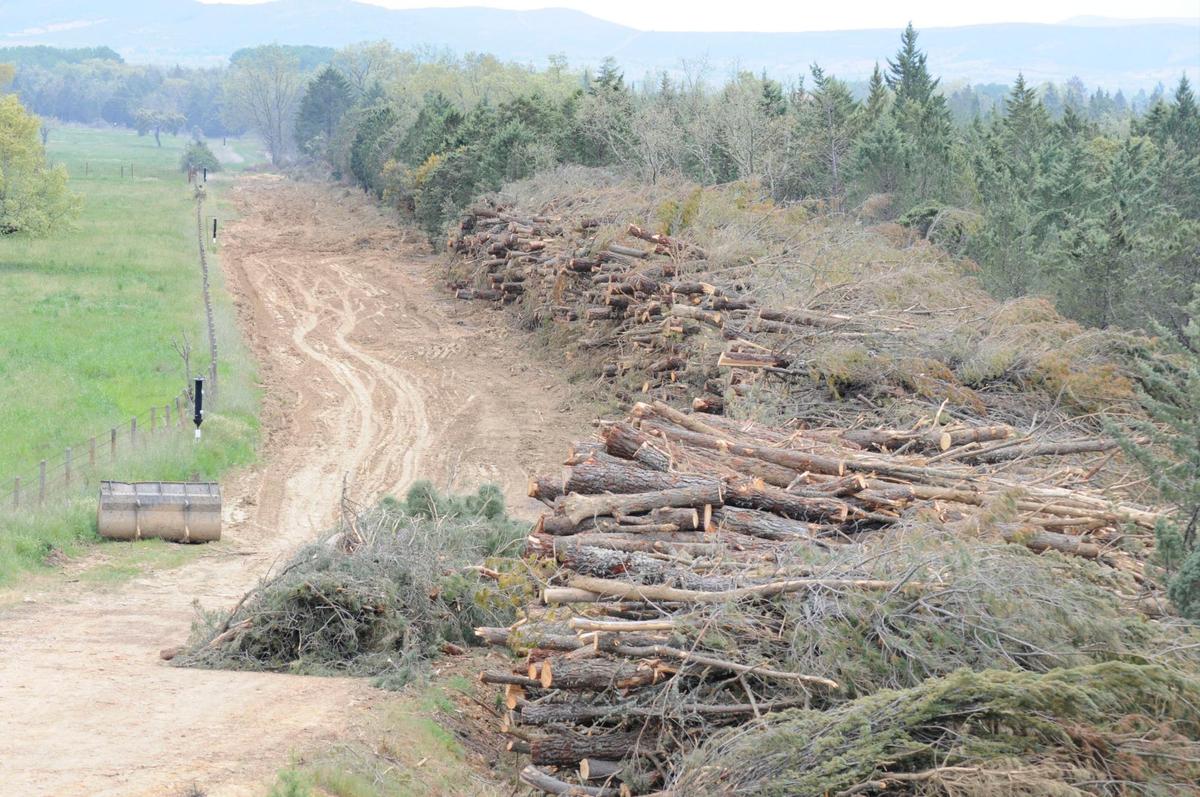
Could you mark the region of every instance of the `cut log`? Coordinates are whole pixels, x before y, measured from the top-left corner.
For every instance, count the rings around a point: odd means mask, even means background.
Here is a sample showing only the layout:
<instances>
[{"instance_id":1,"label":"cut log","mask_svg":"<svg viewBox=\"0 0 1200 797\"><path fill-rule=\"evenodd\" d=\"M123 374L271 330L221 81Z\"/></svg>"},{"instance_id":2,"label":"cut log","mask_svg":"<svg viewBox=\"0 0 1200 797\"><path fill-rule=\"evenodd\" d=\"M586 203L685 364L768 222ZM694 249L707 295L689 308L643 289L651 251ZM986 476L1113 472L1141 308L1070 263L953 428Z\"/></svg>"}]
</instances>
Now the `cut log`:
<instances>
[{"instance_id":1,"label":"cut log","mask_svg":"<svg viewBox=\"0 0 1200 797\"><path fill-rule=\"evenodd\" d=\"M571 784L554 777L532 765L528 765L521 771L519 778L522 782L546 794L555 795L566 795L570 797L623 797L620 789L605 787L597 787Z\"/></svg>"},{"instance_id":2,"label":"cut log","mask_svg":"<svg viewBox=\"0 0 1200 797\"><path fill-rule=\"evenodd\" d=\"M619 760L634 754L640 745L652 750L658 740L654 735L635 732L614 732L589 736L565 730L554 735L532 739L530 746L531 761L536 765L575 766L585 758L595 758Z\"/></svg>"},{"instance_id":3,"label":"cut log","mask_svg":"<svg viewBox=\"0 0 1200 797\"><path fill-rule=\"evenodd\" d=\"M725 487L723 482L708 479L706 483L691 487L618 495L568 495L561 499L559 507L561 514L577 524L587 519L607 515L635 514L665 507L702 507L706 505L719 505L724 503Z\"/></svg>"},{"instance_id":4,"label":"cut log","mask_svg":"<svg viewBox=\"0 0 1200 797\"><path fill-rule=\"evenodd\" d=\"M729 531L770 540L813 540L812 527L807 523L789 519L768 512L727 506L713 512L711 523L711 531Z\"/></svg>"},{"instance_id":5,"label":"cut log","mask_svg":"<svg viewBox=\"0 0 1200 797\"><path fill-rule=\"evenodd\" d=\"M920 592L927 588L922 582L909 581L905 582L866 579L828 578L809 578L791 579L719 591L706 591L682 589L660 585L643 585L614 580L583 576L572 576L567 580L571 588L606 596L631 600L668 601L699 603L720 603L750 598L760 598L813 589L845 589Z\"/></svg>"},{"instance_id":6,"label":"cut log","mask_svg":"<svg viewBox=\"0 0 1200 797\"><path fill-rule=\"evenodd\" d=\"M634 689L656 683L662 676L658 670L649 666L635 664L624 659L611 659L603 657L572 659L563 655L541 662L540 683L543 688L600 691L610 689L625 690Z\"/></svg>"}]
</instances>

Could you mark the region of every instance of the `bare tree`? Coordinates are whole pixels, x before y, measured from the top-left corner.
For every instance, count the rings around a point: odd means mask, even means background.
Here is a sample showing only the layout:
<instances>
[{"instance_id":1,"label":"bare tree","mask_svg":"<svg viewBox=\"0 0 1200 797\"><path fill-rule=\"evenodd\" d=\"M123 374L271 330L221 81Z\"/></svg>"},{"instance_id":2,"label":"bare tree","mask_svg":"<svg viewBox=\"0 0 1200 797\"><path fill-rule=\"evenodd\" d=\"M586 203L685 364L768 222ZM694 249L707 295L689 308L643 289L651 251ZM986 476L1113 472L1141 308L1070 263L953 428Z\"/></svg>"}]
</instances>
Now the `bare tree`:
<instances>
[{"instance_id":1,"label":"bare tree","mask_svg":"<svg viewBox=\"0 0 1200 797\"><path fill-rule=\"evenodd\" d=\"M281 47L274 45L260 48L251 56L238 61L230 73L226 87L227 109L231 123L251 128L260 135L271 154L273 164L278 165L283 161L292 139L292 131L298 106L306 81L299 68L298 60Z\"/></svg>"},{"instance_id":2,"label":"bare tree","mask_svg":"<svg viewBox=\"0 0 1200 797\"><path fill-rule=\"evenodd\" d=\"M332 65L348 79L357 97L362 97L377 82L381 81L395 70L391 68L397 58L397 54L393 47L386 41L360 43L348 46L339 51L334 57Z\"/></svg>"},{"instance_id":3,"label":"bare tree","mask_svg":"<svg viewBox=\"0 0 1200 797\"><path fill-rule=\"evenodd\" d=\"M181 359L185 375L185 385L190 387L192 383L192 373L190 364L192 349L191 340L185 331L180 338L172 337L172 347Z\"/></svg>"}]
</instances>

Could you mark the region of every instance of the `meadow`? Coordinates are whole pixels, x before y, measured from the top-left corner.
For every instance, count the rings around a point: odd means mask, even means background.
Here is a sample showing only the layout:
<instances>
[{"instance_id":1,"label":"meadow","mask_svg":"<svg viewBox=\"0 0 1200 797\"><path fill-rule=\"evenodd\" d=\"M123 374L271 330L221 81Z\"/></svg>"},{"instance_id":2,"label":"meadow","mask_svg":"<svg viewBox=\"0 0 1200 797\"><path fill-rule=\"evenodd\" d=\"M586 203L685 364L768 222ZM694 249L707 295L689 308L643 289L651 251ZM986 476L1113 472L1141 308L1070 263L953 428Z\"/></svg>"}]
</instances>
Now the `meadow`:
<instances>
[{"instance_id":1,"label":"meadow","mask_svg":"<svg viewBox=\"0 0 1200 797\"><path fill-rule=\"evenodd\" d=\"M43 238L0 237L0 584L21 571L36 567L57 550L70 554L94 537L94 485L97 478L177 479L191 476L214 477L230 466L252 459L257 432L253 367L237 336L232 309L219 275L219 246L209 249L220 346L221 402L214 409L203 445L193 445L187 432L144 438L141 446L109 462L106 447L108 429L118 427L127 438L130 418L139 417L145 426L149 408L170 404L186 384L182 362L172 345L173 339L191 338L193 372L204 373L208 366L196 238L194 190L178 167L186 136L141 137L130 131L63 126L52 129L47 146L49 160L67 167L72 191L81 197L80 213L72 227ZM69 445L76 454L76 482L87 476L87 488L49 497L44 510L11 512L13 478L22 477L28 502L40 460L48 460L52 473ZM232 213L221 197L227 176L210 179L204 216L227 220ZM227 146L212 142L219 153L238 152L243 161L229 165L232 171L253 160L253 144L231 140ZM102 440L97 467L79 472L92 437Z\"/></svg>"}]
</instances>

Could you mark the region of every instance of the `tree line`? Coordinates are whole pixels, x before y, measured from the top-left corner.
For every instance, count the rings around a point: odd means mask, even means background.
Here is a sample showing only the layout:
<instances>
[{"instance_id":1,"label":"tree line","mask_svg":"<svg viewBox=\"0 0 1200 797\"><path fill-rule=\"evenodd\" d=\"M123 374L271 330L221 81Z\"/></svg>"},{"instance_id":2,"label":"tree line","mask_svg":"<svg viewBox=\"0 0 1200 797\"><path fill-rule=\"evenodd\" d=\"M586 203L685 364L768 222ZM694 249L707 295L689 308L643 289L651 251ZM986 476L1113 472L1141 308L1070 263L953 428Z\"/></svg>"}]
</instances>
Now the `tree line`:
<instances>
[{"instance_id":1,"label":"tree line","mask_svg":"<svg viewBox=\"0 0 1200 797\"><path fill-rule=\"evenodd\" d=\"M1186 315L1181 309L1200 276L1200 129L1194 92L1185 77L1173 89L1133 95L1086 88L1076 77L1061 85L1030 86L1019 74L1012 85L947 88L930 72L915 29L907 27L893 56L882 59L867 82L849 83L816 66L790 84L747 72L713 83L702 72L644 77L632 85L612 60L594 71L573 69L559 56L542 69L502 62L491 56L398 51L381 42L337 49L272 45L239 51L226 69L186 69L124 64L115 53L62 51L57 62L47 48L31 48L18 62L13 88L33 112L66 120L126 125L146 134L189 132L212 136L255 130L277 163L298 157L326 163L337 178L351 180L413 217L434 239L472 196L561 163L617 168L649 181L677 175L707 184L747 180L775 202L801 202L874 221L896 220L979 264L980 279L997 295L1050 294L1063 312L1089 324L1143 327L1151 317L1179 331Z\"/></svg>"},{"instance_id":2,"label":"tree line","mask_svg":"<svg viewBox=\"0 0 1200 797\"><path fill-rule=\"evenodd\" d=\"M320 162L409 215L435 240L473 196L555 165L569 163L618 169L650 182L677 175L706 184L745 180L775 202L807 202L827 212L852 214L869 221L897 221L978 264L980 278L996 295L1049 294L1066 314L1090 325L1144 327L1152 318L1179 332L1187 321L1185 306L1200 278L1200 114L1186 76L1171 92L1155 91L1138 114L1120 93L1089 92L1075 79L1062 87L1029 85L1020 74L992 110L956 120L955 99L930 71L915 30L908 26L895 53L878 64L862 92L816 65L790 86L763 75L740 73L718 86L698 74L645 80L634 90L612 60L593 72L571 70L561 58L539 71L486 59L423 58L374 44L340 50L310 77L284 82L282 75L296 73L295 56L280 48L264 48L232 69L227 85L266 83L248 74L251 61L278 87L269 109L277 112L266 137Z\"/></svg>"}]
</instances>

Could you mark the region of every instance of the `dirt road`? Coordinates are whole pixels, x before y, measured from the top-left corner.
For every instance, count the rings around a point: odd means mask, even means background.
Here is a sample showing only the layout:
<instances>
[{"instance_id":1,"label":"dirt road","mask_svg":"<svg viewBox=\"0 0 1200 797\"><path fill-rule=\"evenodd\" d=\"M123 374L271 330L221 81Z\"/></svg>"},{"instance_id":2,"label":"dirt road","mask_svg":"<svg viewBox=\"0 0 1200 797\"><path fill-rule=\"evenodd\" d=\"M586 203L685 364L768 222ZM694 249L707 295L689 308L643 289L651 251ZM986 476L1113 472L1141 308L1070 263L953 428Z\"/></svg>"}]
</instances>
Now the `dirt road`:
<instances>
[{"instance_id":1,"label":"dirt road","mask_svg":"<svg viewBox=\"0 0 1200 797\"><path fill-rule=\"evenodd\" d=\"M345 478L360 501L399 492L417 476L442 486L472 488L485 480L501 484L516 506L527 505L523 473L554 462L587 419L560 410L567 389L559 376L534 362L488 312L453 302L434 284L428 259L413 240L355 192L258 175L239 179L232 190L242 219L229 227L221 260L264 385L264 448L259 467L226 483L226 537L189 565L128 582L115 590L33 595L34 601L0 613L0 787L4 795L173 796L194 783L210 797L260 795L291 752L332 742L350 731L359 711L388 697L357 680L177 669L158 661L158 651L185 639L196 599L205 607L229 606L277 560L330 525Z\"/></svg>"}]
</instances>

